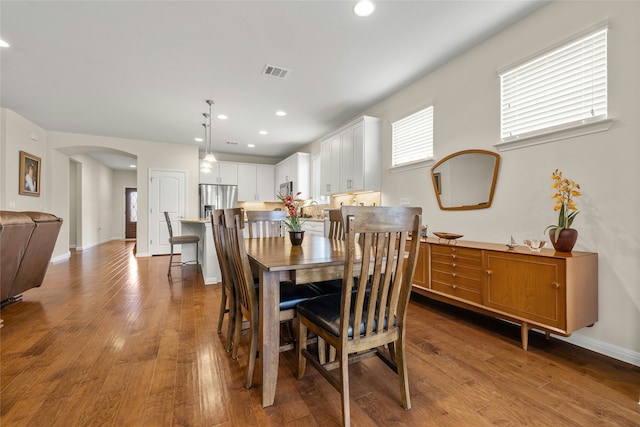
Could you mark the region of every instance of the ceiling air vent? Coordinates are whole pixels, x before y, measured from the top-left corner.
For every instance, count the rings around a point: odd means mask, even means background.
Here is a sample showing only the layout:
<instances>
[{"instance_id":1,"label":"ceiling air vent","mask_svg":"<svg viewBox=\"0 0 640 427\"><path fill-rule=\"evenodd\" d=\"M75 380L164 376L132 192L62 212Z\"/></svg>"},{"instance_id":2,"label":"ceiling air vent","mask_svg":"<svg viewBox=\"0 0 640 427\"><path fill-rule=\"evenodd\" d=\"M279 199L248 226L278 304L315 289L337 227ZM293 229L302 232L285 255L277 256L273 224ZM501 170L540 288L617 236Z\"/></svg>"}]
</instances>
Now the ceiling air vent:
<instances>
[{"instance_id":1,"label":"ceiling air vent","mask_svg":"<svg viewBox=\"0 0 640 427\"><path fill-rule=\"evenodd\" d=\"M226 143L229 145L238 145L238 144L237 142L227 141Z\"/></svg>"},{"instance_id":2,"label":"ceiling air vent","mask_svg":"<svg viewBox=\"0 0 640 427\"><path fill-rule=\"evenodd\" d=\"M283 79L285 79L288 75L291 70L285 68L272 65L266 64L263 70L262 74L268 76Z\"/></svg>"}]
</instances>

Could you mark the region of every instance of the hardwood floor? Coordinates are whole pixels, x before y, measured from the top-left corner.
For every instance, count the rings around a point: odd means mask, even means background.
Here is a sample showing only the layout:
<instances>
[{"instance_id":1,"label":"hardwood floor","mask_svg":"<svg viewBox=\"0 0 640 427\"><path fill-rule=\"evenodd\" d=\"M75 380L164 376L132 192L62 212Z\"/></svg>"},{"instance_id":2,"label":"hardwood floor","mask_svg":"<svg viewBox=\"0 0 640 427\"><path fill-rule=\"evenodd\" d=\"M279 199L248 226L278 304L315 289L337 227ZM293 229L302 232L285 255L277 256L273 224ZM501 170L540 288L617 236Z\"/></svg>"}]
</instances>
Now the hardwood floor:
<instances>
[{"instance_id":1,"label":"hardwood floor","mask_svg":"<svg viewBox=\"0 0 640 427\"><path fill-rule=\"evenodd\" d=\"M5 326L1 329L0 426L25 426L331 426L340 425L340 395L311 367L302 381L294 380L294 352L282 353L275 405L265 409L260 406L259 388L243 389L243 373L246 365L247 337L243 337L238 361L224 351L224 335L216 334L220 285L205 286L193 266L174 269L172 282L166 276L168 257L134 258L132 242L115 241L72 255L70 260L50 265L43 287L25 292L23 301L4 308L0 314ZM355 426L500 426L640 426L640 368L610 359L552 338L548 343L541 334L531 333L528 352L520 348L520 327L420 299L411 302L408 318L408 353L412 410L402 410L397 378L375 358L351 366L351 418Z\"/></svg>"}]
</instances>

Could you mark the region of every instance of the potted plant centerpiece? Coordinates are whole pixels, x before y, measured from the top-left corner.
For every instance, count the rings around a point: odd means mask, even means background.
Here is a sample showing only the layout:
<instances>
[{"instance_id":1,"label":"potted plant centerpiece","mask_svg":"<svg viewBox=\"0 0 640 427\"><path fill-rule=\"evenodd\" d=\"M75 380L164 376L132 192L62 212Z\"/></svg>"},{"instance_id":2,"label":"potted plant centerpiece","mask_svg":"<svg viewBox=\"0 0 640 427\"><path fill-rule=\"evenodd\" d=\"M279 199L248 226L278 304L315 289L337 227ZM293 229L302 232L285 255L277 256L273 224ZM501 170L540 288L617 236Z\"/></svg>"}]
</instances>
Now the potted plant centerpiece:
<instances>
[{"instance_id":1,"label":"potted plant centerpiece","mask_svg":"<svg viewBox=\"0 0 640 427\"><path fill-rule=\"evenodd\" d=\"M277 196L283 203L287 212L287 220L284 222L288 229L290 238L292 245L296 246L301 245L304 237L304 230L301 230L305 220L301 220L300 208L304 202L304 200L298 198L301 192L297 192L295 197L288 193L284 195L278 194Z\"/></svg>"},{"instance_id":2,"label":"potted plant centerpiece","mask_svg":"<svg viewBox=\"0 0 640 427\"><path fill-rule=\"evenodd\" d=\"M557 169L553 172L551 177L553 181L552 188L555 192L552 197L556 200L554 211L559 211L558 223L550 225L545 229L545 233L548 229L551 242L556 251L561 252L571 252L577 240L578 235L578 231L570 227L579 212L575 202L575 198L581 195L580 189L580 185L574 181L564 177L561 171Z\"/></svg>"}]
</instances>

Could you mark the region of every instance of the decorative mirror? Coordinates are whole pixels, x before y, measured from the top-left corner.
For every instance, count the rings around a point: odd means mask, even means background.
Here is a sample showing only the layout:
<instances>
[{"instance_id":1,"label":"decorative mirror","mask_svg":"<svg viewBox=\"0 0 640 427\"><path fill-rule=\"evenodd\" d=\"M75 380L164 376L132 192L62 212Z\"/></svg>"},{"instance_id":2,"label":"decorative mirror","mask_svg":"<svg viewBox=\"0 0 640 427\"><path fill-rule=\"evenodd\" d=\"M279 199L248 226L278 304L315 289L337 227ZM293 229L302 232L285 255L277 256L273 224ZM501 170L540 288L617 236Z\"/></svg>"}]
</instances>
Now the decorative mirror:
<instances>
[{"instance_id":1,"label":"decorative mirror","mask_svg":"<svg viewBox=\"0 0 640 427\"><path fill-rule=\"evenodd\" d=\"M482 209L490 207L494 193L499 168L500 158L499 154L483 150L466 150L451 154L438 162L431 168L431 173L434 189L439 206L443 210L463 210Z\"/></svg>"}]
</instances>

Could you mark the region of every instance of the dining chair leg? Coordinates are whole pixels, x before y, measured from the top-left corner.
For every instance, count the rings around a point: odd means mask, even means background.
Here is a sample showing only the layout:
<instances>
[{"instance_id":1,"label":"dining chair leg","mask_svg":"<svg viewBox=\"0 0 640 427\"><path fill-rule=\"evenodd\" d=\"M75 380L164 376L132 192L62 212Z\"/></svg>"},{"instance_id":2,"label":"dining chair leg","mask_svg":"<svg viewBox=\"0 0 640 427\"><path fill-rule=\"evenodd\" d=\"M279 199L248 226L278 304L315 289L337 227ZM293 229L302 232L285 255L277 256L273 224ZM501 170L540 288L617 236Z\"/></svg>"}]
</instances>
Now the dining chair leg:
<instances>
[{"instance_id":1,"label":"dining chair leg","mask_svg":"<svg viewBox=\"0 0 640 427\"><path fill-rule=\"evenodd\" d=\"M298 364L297 371L297 379L299 380L303 378L305 373L306 367L306 359L303 354L303 350L307 350L307 333L308 335L307 327L302 322L300 316L298 316L297 319L298 340L297 347L297 360ZM325 342L318 336L318 346L320 346L320 341Z\"/></svg>"},{"instance_id":2,"label":"dining chair leg","mask_svg":"<svg viewBox=\"0 0 640 427\"><path fill-rule=\"evenodd\" d=\"M348 353L344 351L339 351L338 356L340 360L340 379L340 390L342 401L343 427L350 427L350 409L349 390L348 357Z\"/></svg>"},{"instance_id":3,"label":"dining chair leg","mask_svg":"<svg viewBox=\"0 0 640 427\"><path fill-rule=\"evenodd\" d=\"M396 354L397 371L399 382L403 408L407 410L411 408L410 396L409 392L408 371L405 359L405 343L401 333L395 345L398 350Z\"/></svg>"},{"instance_id":4,"label":"dining chair leg","mask_svg":"<svg viewBox=\"0 0 640 427\"><path fill-rule=\"evenodd\" d=\"M247 374L245 386L246 389L250 389L252 384L253 375L255 370L258 348L258 333L257 322L255 318L250 328L250 339L249 358L247 370Z\"/></svg>"},{"instance_id":5,"label":"dining chair leg","mask_svg":"<svg viewBox=\"0 0 640 427\"><path fill-rule=\"evenodd\" d=\"M232 359L238 359L238 350L240 338L242 327L242 320L243 316L241 311L239 311L239 307L236 307L236 316L234 324L233 338L232 349Z\"/></svg>"},{"instance_id":6,"label":"dining chair leg","mask_svg":"<svg viewBox=\"0 0 640 427\"><path fill-rule=\"evenodd\" d=\"M173 254L173 244L170 244L170 258L168 270L167 276L171 276L171 269L173 261L172 262Z\"/></svg>"},{"instance_id":7,"label":"dining chair leg","mask_svg":"<svg viewBox=\"0 0 640 427\"><path fill-rule=\"evenodd\" d=\"M326 343L322 338L318 336L317 341L318 359L320 364L322 365L326 364L327 360L326 351L327 344Z\"/></svg>"},{"instance_id":8,"label":"dining chair leg","mask_svg":"<svg viewBox=\"0 0 640 427\"><path fill-rule=\"evenodd\" d=\"M235 309L236 305L234 293L232 293L227 297L229 302L228 304L229 308L228 324L226 349L227 353L232 351L233 336L234 338L236 327L236 318L238 314L237 310Z\"/></svg>"},{"instance_id":9,"label":"dining chair leg","mask_svg":"<svg viewBox=\"0 0 640 427\"><path fill-rule=\"evenodd\" d=\"M229 313L230 312L227 308L227 293L225 288L223 284L221 291L222 290L220 306L218 323L217 328L217 334L221 334L222 330L223 320L225 313Z\"/></svg>"}]
</instances>

